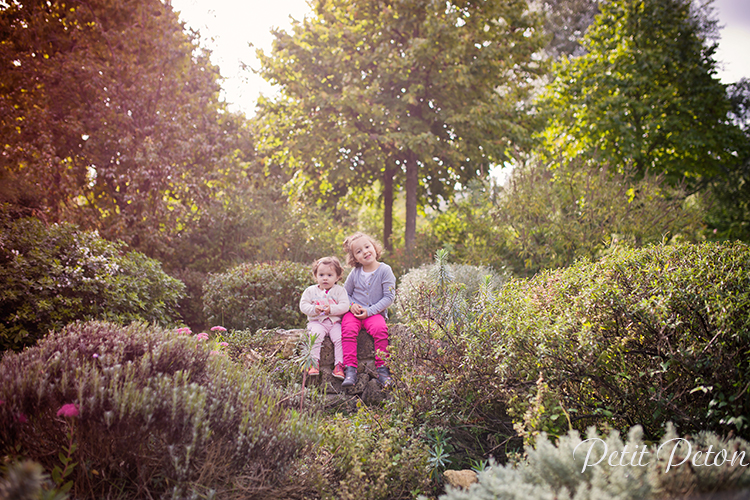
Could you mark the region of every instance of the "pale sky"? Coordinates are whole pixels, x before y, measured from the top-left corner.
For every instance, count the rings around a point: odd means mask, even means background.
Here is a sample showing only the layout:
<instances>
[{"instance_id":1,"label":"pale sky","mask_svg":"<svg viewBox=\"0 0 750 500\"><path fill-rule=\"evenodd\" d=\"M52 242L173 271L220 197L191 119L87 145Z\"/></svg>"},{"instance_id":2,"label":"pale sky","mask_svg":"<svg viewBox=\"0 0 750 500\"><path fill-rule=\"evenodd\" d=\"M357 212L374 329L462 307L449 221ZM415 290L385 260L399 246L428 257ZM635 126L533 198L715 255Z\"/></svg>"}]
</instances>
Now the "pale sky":
<instances>
[{"instance_id":1,"label":"pale sky","mask_svg":"<svg viewBox=\"0 0 750 500\"><path fill-rule=\"evenodd\" d=\"M244 111L248 116L254 114L255 103L260 93L271 96L275 90L259 76L248 69L243 69L243 63L257 70L256 47L269 53L273 37L269 31L274 27L290 30L290 17L301 21L311 10L306 0L172 0L173 8L178 11L188 26L201 32L202 45L212 50L212 61L220 67L222 76L226 79L223 83L225 98L232 109ZM725 84L735 82L743 77L750 78L750 0L715 0L714 5L718 12L719 23L722 27L718 50L715 56L720 66L718 75Z\"/></svg>"}]
</instances>

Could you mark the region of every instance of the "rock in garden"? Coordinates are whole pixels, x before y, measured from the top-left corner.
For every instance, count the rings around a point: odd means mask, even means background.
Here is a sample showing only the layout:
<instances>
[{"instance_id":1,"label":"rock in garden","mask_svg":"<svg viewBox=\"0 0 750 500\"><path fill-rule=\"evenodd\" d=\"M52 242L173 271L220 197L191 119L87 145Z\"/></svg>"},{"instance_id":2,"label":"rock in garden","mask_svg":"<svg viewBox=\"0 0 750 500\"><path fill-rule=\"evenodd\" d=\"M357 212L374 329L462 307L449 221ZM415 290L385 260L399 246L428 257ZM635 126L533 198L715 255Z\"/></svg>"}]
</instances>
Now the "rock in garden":
<instances>
[{"instance_id":1,"label":"rock in garden","mask_svg":"<svg viewBox=\"0 0 750 500\"><path fill-rule=\"evenodd\" d=\"M477 482L477 474L472 470L446 470L443 475L445 476L446 483L454 487L459 488L468 489L473 483Z\"/></svg>"}]
</instances>

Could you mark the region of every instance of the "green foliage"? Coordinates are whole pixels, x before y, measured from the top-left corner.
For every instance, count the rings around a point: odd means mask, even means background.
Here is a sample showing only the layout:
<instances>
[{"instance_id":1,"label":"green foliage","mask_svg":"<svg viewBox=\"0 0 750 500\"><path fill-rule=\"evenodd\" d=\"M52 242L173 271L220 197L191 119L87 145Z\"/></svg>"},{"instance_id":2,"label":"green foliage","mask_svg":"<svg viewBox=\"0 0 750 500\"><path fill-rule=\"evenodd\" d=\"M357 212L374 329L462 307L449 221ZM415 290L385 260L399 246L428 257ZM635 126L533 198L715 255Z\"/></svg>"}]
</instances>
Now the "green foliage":
<instances>
[{"instance_id":1,"label":"green foliage","mask_svg":"<svg viewBox=\"0 0 750 500\"><path fill-rule=\"evenodd\" d=\"M517 445L517 435L532 443L541 432L558 437L571 428L582 430L593 424L621 429L640 424L651 439L661 436L667 421L675 421L687 434L704 430L749 436L750 364L747 354L750 344L750 250L745 244L654 245L643 249L614 248L596 264L583 260L568 268L540 273L530 280L511 280L495 292L483 286L474 297L462 298L463 290L454 284L425 286L407 323L407 332L393 339L390 365L399 382L392 388L398 405L413 412L421 426L449 429L456 464L493 456L502 461Z\"/></svg>"},{"instance_id":2,"label":"green foliage","mask_svg":"<svg viewBox=\"0 0 750 500\"><path fill-rule=\"evenodd\" d=\"M61 461L71 459L78 463L67 478L74 483L71 492L75 498L187 498L213 496L217 498L291 498L307 487L289 475L294 460L314 443L315 430L280 403L282 393L271 384L264 370L249 371L221 356L211 354L206 344L192 337L139 324L122 327L107 323L77 323L44 339L37 346L3 357L0 367L0 456L20 456L41 463L47 471L64 464L59 475L62 480L72 465ZM79 411L63 418L58 411L65 404L76 404ZM74 429L75 447L66 431Z\"/></svg>"},{"instance_id":3,"label":"green foliage","mask_svg":"<svg viewBox=\"0 0 750 500\"><path fill-rule=\"evenodd\" d=\"M696 187L706 180L738 167L738 152L748 144L741 131L729 118L730 104L725 87L716 76L715 44L710 41L711 22L701 15L690 0L612 0L600 3L601 11L585 36L583 43L586 53L579 57L564 60L555 68L556 78L544 95L540 105L548 114L549 121L544 134L546 145L566 162L575 157L594 158L617 167L623 173L641 176L647 173L666 175L671 184L686 180Z\"/></svg>"},{"instance_id":4,"label":"green foliage","mask_svg":"<svg viewBox=\"0 0 750 500\"><path fill-rule=\"evenodd\" d=\"M224 177L241 165L243 158L238 149L251 150L243 116L229 112L220 98L219 69L210 62L208 52L198 48L198 34L186 31L172 5L158 0L88 1L84 4L22 0L4 3L0 13L0 26L4 42L0 50L0 65L6 69L0 76L0 130L4 153L0 162L0 177L11 185L0 193L18 212L39 215L52 222L74 221L89 229L97 228L105 238L121 240L153 257L170 249L170 239L197 218L209 198L221 190Z\"/></svg>"},{"instance_id":5,"label":"green foliage","mask_svg":"<svg viewBox=\"0 0 750 500\"><path fill-rule=\"evenodd\" d=\"M525 1L493 1L452 5L412 0L381 5L365 1L323 0L313 3L314 13L302 22L294 23L292 33L277 31L271 55L259 52L263 77L281 88L279 99L259 101L260 150L270 157L271 163L294 168L293 186L300 192L334 205L345 193L361 194L364 189L379 182L383 190L387 247L394 190L404 186L406 195L405 245L411 250L414 240L418 205L435 204L450 196L456 184L487 173L489 166L511 157L511 143L519 144L527 139L524 107L516 104L529 94L534 75L540 73L540 64L531 55L542 46L537 16L530 14Z\"/></svg>"},{"instance_id":6,"label":"green foliage","mask_svg":"<svg viewBox=\"0 0 750 500\"><path fill-rule=\"evenodd\" d=\"M492 355L476 350L465 362L470 365L494 364L494 390L504 395L521 435L532 438L542 430L558 436L571 426L580 430L594 422L623 429L640 423L650 437L660 436L667 421L673 421L690 434L703 429L749 436L750 428L746 415L750 414L750 362L748 358L750 315L750 248L740 243L690 245L654 246L639 250L617 248L597 263L581 261L566 269L542 273L527 281L512 281L497 295L489 337L478 337L475 342L491 344Z\"/></svg>"},{"instance_id":7,"label":"green foliage","mask_svg":"<svg viewBox=\"0 0 750 500\"><path fill-rule=\"evenodd\" d=\"M350 417L336 416L321 426L320 431L323 435L322 446L329 458L333 474L321 497L339 500L405 500L415 498L418 494L430 492L428 453L408 413L402 414L378 415L359 403L357 413Z\"/></svg>"},{"instance_id":8,"label":"green foliage","mask_svg":"<svg viewBox=\"0 0 750 500\"><path fill-rule=\"evenodd\" d=\"M121 323L145 321L166 325L178 319L175 307L184 290L183 284L163 272L159 263L137 252L123 253L123 244L106 242L94 232L84 232L69 224L55 224L47 226L37 219L28 218L2 224L0 249L0 349L17 349L32 344L49 332L76 320L100 319Z\"/></svg>"},{"instance_id":9,"label":"green foliage","mask_svg":"<svg viewBox=\"0 0 750 500\"><path fill-rule=\"evenodd\" d=\"M546 54L556 61L563 56L573 57L582 55L585 51L581 44L581 39L593 22L596 15L599 11L597 0L546 0L542 3L545 14L544 30L549 40L545 49Z\"/></svg>"},{"instance_id":10,"label":"green foliage","mask_svg":"<svg viewBox=\"0 0 750 500\"><path fill-rule=\"evenodd\" d=\"M454 451L453 446L449 443L450 439L445 429L434 429L427 432L427 441L429 445L429 457L428 462L431 469L430 475L434 482L439 476L452 462L450 455Z\"/></svg>"},{"instance_id":11,"label":"green foliage","mask_svg":"<svg viewBox=\"0 0 750 500\"><path fill-rule=\"evenodd\" d=\"M746 146L739 159L739 168L725 171L716 179L712 182L710 186L715 202L708 205L706 218L709 226L713 231L710 237L729 240L738 239L750 242L750 79L744 78L737 82L728 86L729 99L732 104L732 111L731 115L733 122L741 128L745 135L746 141Z\"/></svg>"},{"instance_id":12,"label":"green foliage","mask_svg":"<svg viewBox=\"0 0 750 500\"><path fill-rule=\"evenodd\" d=\"M199 220L173 239L170 253L159 255L169 273L186 284L187 296L180 304L180 312L184 321L197 330L211 325L204 315L202 297L209 273L225 272L243 262L263 262L278 260L309 263L325 255L336 255L346 234L347 221L337 220L334 215L319 207L290 203L278 184L280 179L253 179L253 186L247 186L247 179L238 179L235 186L226 186L221 197L213 201L201 215Z\"/></svg>"},{"instance_id":13,"label":"green foliage","mask_svg":"<svg viewBox=\"0 0 750 500\"><path fill-rule=\"evenodd\" d=\"M443 248L449 251L452 261L457 263L487 266L500 271L506 266L507 256L498 251L498 241L504 240L504 230L499 220L501 215L497 209L499 189L493 182L474 180L464 187L444 209L431 212L425 215L426 222L420 229L417 241L417 249L425 252L425 246L432 256L436 249Z\"/></svg>"},{"instance_id":14,"label":"green foliage","mask_svg":"<svg viewBox=\"0 0 750 500\"><path fill-rule=\"evenodd\" d=\"M312 351L319 334L311 334L307 330L301 338L298 346L300 353L294 360L294 364L299 368L302 373L302 392L300 398L300 410L302 412L305 395L306 382L309 369L313 367L318 368L318 360L312 357Z\"/></svg>"},{"instance_id":15,"label":"green foliage","mask_svg":"<svg viewBox=\"0 0 750 500\"><path fill-rule=\"evenodd\" d=\"M528 276L542 270L572 265L579 258L597 259L610 245L623 242L634 247L665 241L697 241L702 228L700 204L681 187L670 187L661 176L644 175L640 180L634 180L609 168L576 160L552 168L536 162L515 169L496 198L494 217L497 227L495 253L503 257L510 267L517 275Z\"/></svg>"},{"instance_id":16,"label":"green foliage","mask_svg":"<svg viewBox=\"0 0 750 500\"><path fill-rule=\"evenodd\" d=\"M477 500L490 498L500 500L540 500L544 499L577 500L597 500L607 498L623 500L654 500L660 498L681 498L736 491L750 486L750 469L739 465L750 451L750 445L742 439L722 439L712 433L700 433L678 447L674 459L668 458L676 443L669 440L680 439L671 425L658 445L644 442L641 427L633 426L624 442L615 430L606 435L599 435L594 428L589 429L585 442L576 430L560 437L554 445L544 435L536 447L526 446L526 458L518 464L496 465L478 474L479 482L468 490L450 489L440 500ZM697 458L697 467L686 464L676 467L687 455L687 443L691 443L689 459ZM720 456L720 450L725 450L727 461L716 460L716 465L708 458L711 451ZM606 449L609 457L594 465ZM672 468L666 471L671 459ZM586 456L590 449L591 457ZM733 463L732 458L738 452Z\"/></svg>"},{"instance_id":17,"label":"green foliage","mask_svg":"<svg viewBox=\"0 0 750 500\"><path fill-rule=\"evenodd\" d=\"M451 264L447 262L447 251L441 250L436 253L435 264L428 264L411 270L401 277L397 291L397 297L395 311L399 319L406 319L429 316L429 309L435 311L446 305L441 302L445 296L445 288L450 284L461 289L460 298L464 304L475 296L484 285L488 289L499 289L506 279L505 275L500 275L488 267L459 264ZM428 297L433 298L440 302L428 301ZM458 303L453 302L452 308L458 307Z\"/></svg>"},{"instance_id":18,"label":"green foliage","mask_svg":"<svg viewBox=\"0 0 750 500\"><path fill-rule=\"evenodd\" d=\"M281 261L265 263L248 263L237 266L224 273L210 274L205 286L203 298L206 317L213 323L222 325L229 329L247 329L254 330L268 328L298 328L304 326L306 319L299 309L299 299L305 288L314 283L309 265Z\"/></svg>"},{"instance_id":19,"label":"green foliage","mask_svg":"<svg viewBox=\"0 0 750 500\"><path fill-rule=\"evenodd\" d=\"M447 263L447 254L441 250L430 270L419 269L405 276L400 285L398 299L407 330L392 339L390 365L399 382L392 388L397 407L414 414L418 424L430 429L448 429L444 442L449 438L452 447L451 460L457 466L468 466L468 462L482 459L489 455L504 456L505 446L514 434L512 421L505 411L503 394L496 391L497 387L486 382L496 377L494 360L475 362L469 358L472 351L478 351L477 356L486 355L489 348L490 327L494 326L490 321L495 307L492 276L480 280L487 269L471 266L454 266ZM471 284L474 293L467 293L467 287L459 279ZM458 269L461 276L452 276L452 269Z\"/></svg>"}]
</instances>

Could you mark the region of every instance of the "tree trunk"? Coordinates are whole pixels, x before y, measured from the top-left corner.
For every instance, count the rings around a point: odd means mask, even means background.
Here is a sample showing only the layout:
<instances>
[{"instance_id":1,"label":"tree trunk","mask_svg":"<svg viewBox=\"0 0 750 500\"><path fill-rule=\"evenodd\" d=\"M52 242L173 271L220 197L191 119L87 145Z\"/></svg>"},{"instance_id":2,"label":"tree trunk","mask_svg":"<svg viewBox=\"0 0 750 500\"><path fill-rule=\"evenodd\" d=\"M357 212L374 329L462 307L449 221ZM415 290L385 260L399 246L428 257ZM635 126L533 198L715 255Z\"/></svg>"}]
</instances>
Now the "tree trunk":
<instances>
[{"instance_id":1,"label":"tree trunk","mask_svg":"<svg viewBox=\"0 0 750 500\"><path fill-rule=\"evenodd\" d=\"M416 233L417 201L419 166L415 154L411 151L407 154L406 169L406 205L405 238L405 256L411 256L415 247Z\"/></svg>"},{"instance_id":2,"label":"tree trunk","mask_svg":"<svg viewBox=\"0 0 750 500\"><path fill-rule=\"evenodd\" d=\"M393 249L391 239L393 227L393 190L394 168L386 168L384 172L383 185L384 218L383 235L383 243L386 250L390 251Z\"/></svg>"}]
</instances>

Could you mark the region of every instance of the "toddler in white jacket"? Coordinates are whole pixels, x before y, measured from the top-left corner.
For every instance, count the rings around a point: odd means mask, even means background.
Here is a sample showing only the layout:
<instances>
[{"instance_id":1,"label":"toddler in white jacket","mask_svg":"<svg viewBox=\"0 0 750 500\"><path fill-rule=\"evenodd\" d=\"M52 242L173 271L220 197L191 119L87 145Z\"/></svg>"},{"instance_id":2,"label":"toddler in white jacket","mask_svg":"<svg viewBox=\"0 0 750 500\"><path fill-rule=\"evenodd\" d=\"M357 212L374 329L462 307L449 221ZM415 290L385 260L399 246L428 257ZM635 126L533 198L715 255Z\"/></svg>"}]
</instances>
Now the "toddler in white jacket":
<instances>
[{"instance_id":1,"label":"toddler in white jacket","mask_svg":"<svg viewBox=\"0 0 750 500\"><path fill-rule=\"evenodd\" d=\"M344 380L342 339L341 332L341 318L349 309L350 304L347 292L342 286L337 284L343 274L343 269L337 257L324 257L314 262L312 270L317 284L309 287L303 292L300 302L300 309L308 318L307 330L311 334L318 334L311 355L315 362L314 366L309 369L308 376L314 376L319 374L320 349L324 338L327 334L333 343L335 364L332 376Z\"/></svg>"}]
</instances>

